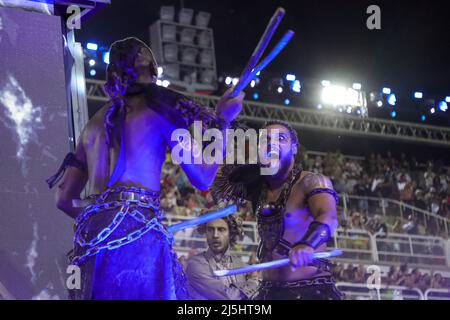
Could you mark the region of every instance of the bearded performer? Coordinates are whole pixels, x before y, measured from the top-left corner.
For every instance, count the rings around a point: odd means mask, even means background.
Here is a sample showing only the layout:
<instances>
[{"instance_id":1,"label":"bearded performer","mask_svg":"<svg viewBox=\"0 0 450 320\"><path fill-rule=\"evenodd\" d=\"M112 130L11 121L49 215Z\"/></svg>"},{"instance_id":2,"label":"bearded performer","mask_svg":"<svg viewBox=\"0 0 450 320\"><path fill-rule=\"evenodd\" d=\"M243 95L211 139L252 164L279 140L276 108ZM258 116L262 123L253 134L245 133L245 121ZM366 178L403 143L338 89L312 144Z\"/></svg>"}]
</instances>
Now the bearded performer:
<instances>
[{"instance_id":1,"label":"bearded performer","mask_svg":"<svg viewBox=\"0 0 450 320\"><path fill-rule=\"evenodd\" d=\"M252 202L253 209L256 215L260 242L258 249L258 258L262 263L285 258L290 258L290 265L272 269L267 269L262 272L263 278L255 298L264 300L317 299L341 299L342 295L336 288L330 271L331 263L327 260L313 260L313 253L326 250L326 245L338 225L337 212L338 197L330 181L327 177L302 170L295 160L299 145L296 131L287 123L279 121L270 121L263 127L267 132L266 154L277 155L278 160L256 165L231 165L223 166L213 185L213 194L217 201L230 201L242 203L248 200ZM271 175L261 175L263 166L272 171ZM260 143L260 154L264 154L263 149Z\"/></svg>"},{"instance_id":2,"label":"bearded performer","mask_svg":"<svg viewBox=\"0 0 450 320\"><path fill-rule=\"evenodd\" d=\"M225 93L215 110L198 105L184 96L173 91L156 85L157 73L157 64L149 47L136 38L128 38L112 43L105 90L111 100L88 121L80 136L75 153L69 153L57 173L46 181L51 187L59 182L56 196L56 206L75 220L74 253L71 262L81 268L81 290L71 291L71 297L77 299L188 299L185 276L172 248L173 236L162 223L163 214L159 208L160 177L168 146L171 150L178 142L171 139L172 132L179 128L188 129L195 120L202 121L204 129L212 127L225 131L242 109L243 92L237 98L229 98L230 92ZM181 163L182 168L193 185L202 190L208 189L218 169L218 164L198 164L193 158L191 164ZM87 184L91 196L80 201L80 194Z\"/></svg>"}]
</instances>

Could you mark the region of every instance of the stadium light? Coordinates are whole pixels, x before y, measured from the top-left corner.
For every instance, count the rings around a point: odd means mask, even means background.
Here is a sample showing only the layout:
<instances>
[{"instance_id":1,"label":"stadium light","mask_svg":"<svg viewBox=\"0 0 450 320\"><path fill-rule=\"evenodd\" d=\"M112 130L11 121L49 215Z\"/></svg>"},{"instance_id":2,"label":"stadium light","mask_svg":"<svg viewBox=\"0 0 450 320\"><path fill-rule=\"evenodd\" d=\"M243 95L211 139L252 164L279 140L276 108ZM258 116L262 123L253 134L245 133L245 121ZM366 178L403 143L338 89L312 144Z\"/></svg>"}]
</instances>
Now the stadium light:
<instances>
[{"instance_id":1,"label":"stadium light","mask_svg":"<svg viewBox=\"0 0 450 320\"><path fill-rule=\"evenodd\" d=\"M387 94L385 95L391 94L391 89L386 87L385 86L382 90L383 94Z\"/></svg>"},{"instance_id":2,"label":"stadium light","mask_svg":"<svg viewBox=\"0 0 450 320\"><path fill-rule=\"evenodd\" d=\"M187 63L194 64L196 63L196 59L198 52L198 50L194 48L184 48L182 51L182 56L181 58L182 62Z\"/></svg>"},{"instance_id":3,"label":"stadium light","mask_svg":"<svg viewBox=\"0 0 450 320\"><path fill-rule=\"evenodd\" d=\"M358 97L359 95L357 91L351 88L346 88L342 86L331 85L323 88L322 90L322 94L321 98L323 103L328 104L339 106L358 106L359 104Z\"/></svg>"},{"instance_id":4,"label":"stadium light","mask_svg":"<svg viewBox=\"0 0 450 320\"><path fill-rule=\"evenodd\" d=\"M195 22L196 26L202 27L206 28L208 25L210 20L211 14L207 12L201 11L199 12L198 12L195 18Z\"/></svg>"},{"instance_id":5,"label":"stadium light","mask_svg":"<svg viewBox=\"0 0 450 320\"><path fill-rule=\"evenodd\" d=\"M433 106L430 110L431 114L434 114L436 110L435 109Z\"/></svg>"},{"instance_id":6,"label":"stadium light","mask_svg":"<svg viewBox=\"0 0 450 320\"><path fill-rule=\"evenodd\" d=\"M232 83L234 86L237 85L238 81L239 83L239 78L233 78L232 81Z\"/></svg>"},{"instance_id":7,"label":"stadium light","mask_svg":"<svg viewBox=\"0 0 450 320\"><path fill-rule=\"evenodd\" d=\"M253 79L250 84L250 85L252 88L255 87L256 83L255 79L254 81Z\"/></svg>"},{"instance_id":8,"label":"stadium light","mask_svg":"<svg viewBox=\"0 0 450 320\"><path fill-rule=\"evenodd\" d=\"M226 85L230 85L232 82L232 78L228 76L225 78L225 83Z\"/></svg>"},{"instance_id":9,"label":"stadium light","mask_svg":"<svg viewBox=\"0 0 450 320\"><path fill-rule=\"evenodd\" d=\"M443 101L441 101L438 106L441 111L445 112L449 109L448 108L447 102Z\"/></svg>"},{"instance_id":10,"label":"stadium light","mask_svg":"<svg viewBox=\"0 0 450 320\"><path fill-rule=\"evenodd\" d=\"M108 51L109 52L105 52L103 55L103 60L105 64L109 64L110 58L110 52Z\"/></svg>"},{"instance_id":11,"label":"stadium light","mask_svg":"<svg viewBox=\"0 0 450 320\"><path fill-rule=\"evenodd\" d=\"M163 87L168 87L170 85L170 81L166 80L163 80L161 84L162 84Z\"/></svg>"},{"instance_id":12,"label":"stadium light","mask_svg":"<svg viewBox=\"0 0 450 320\"><path fill-rule=\"evenodd\" d=\"M356 90L361 90L362 85L359 83L353 83L352 88Z\"/></svg>"},{"instance_id":13,"label":"stadium light","mask_svg":"<svg viewBox=\"0 0 450 320\"><path fill-rule=\"evenodd\" d=\"M395 105L397 100L396 101L396 97L395 94L391 93L393 94L389 94L388 99L388 103L393 106Z\"/></svg>"},{"instance_id":14,"label":"stadium light","mask_svg":"<svg viewBox=\"0 0 450 320\"><path fill-rule=\"evenodd\" d=\"M183 28L180 35L180 42L186 44L191 44L191 46L194 42L194 39L196 34L196 30L191 28Z\"/></svg>"},{"instance_id":15,"label":"stadium light","mask_svg":"<svg viewBox=\"0 0 450 320\"><path fill-rule=\"evenodd\" d=\"M282 93L283 91L283 89L280 85L277 89L278 94L279 93Z\"/></svg>"},{"instance_id":16,"label":"stadium light","mask_svg":"<svg viewBox=\"0 0 450 320\"><path fill-rule=\"evenodd\" d=\"M301 85L299 80L294 80L292 84L292 91L297 92L295 93L300 93L301 89Z\"/></svg>"},{"instance_id":17,"label":"stadium light","mask_svg":"<svg viewBox=\"0 0 450 320\"><path fill-rule=\"evenodd\" d=\"M445 101L448 103L450 103L450 96L446 96Z\"/></svg>"},{"instance_id":18,"label":"stadium light","mask_svg":"<svg viewBox=\"0 0 450 320\"><path fill-rule=\"evenodd\" d=\"M191 25L192 20L194 11L195 10L187 8L184 8L180 9L178 18L180 24L189 25Z\"/></svg>"},{"instance_id":19,"label":"stadium light","mask_svg":"<svg viewBox=\"0 0 450 320\"><path fill-rule=\"evenodd\" d=\"M423 93L421 92L416 91L418 92L414 92L414 98L418 99L422 99L423 97Z\"/></svg>"},{"instance_id":20,"label":"stadium light","mask_svg":"<svg viewBox=\"0 0 450 320\"><path fill-rule=\"evenodd\" d=\"M294 81L296 80L296 76L292 74L287 74L286 76L286 80L289 81Z\"/></svg>"},{"instance_id":21,"label":"stadium light","mask_svg":"<svg viewBox=\"0 0 450 320\"><path fill-rule=\"evenodd\" d=\"M168 21L173 21L174 19L175 11L175 7L173 6L162 6L160 9L160 16L161 20Z\"/></svg>"},{"instance_id":22,"label":"stadium light","mask_svg":"<svg viewBox=\"0 0 450 320\"><path fill-rule=\"evenodd\" d=\"M87 43L86 48L89 50L95 51L98 50L98 44L94 43Z\"/></svg>"},{"instance_id":23,"label":"stadium light","mask_svg":"<svg viewBox=\"0 0 450 320\"><path fill-rule=\"evenodd\" d=\"M91 69L89 72L90 76L92 76L92 77L96 75L96 70L95 69Z\"/></svg>"},{"instance_id":24,"label":"stadium light","mask_svg":"<svg viewBox=\"0 0 450 320\"><path fill-rule=\"evenodd\" d=\"M381 100L377 101L377 107L382 107L383 104Z\"/></svg>"},{"instance_id":25,"label":"stadium light","mask_svg":"<svg viewBox=\"0 0 450 320\"><path fill-rule=\"evenodd\" d=\"M89 66L91 66L91 67L95 65L96 63L97 62L93 59L90 59L89 62Z\"/></svg>"}]
</instances>

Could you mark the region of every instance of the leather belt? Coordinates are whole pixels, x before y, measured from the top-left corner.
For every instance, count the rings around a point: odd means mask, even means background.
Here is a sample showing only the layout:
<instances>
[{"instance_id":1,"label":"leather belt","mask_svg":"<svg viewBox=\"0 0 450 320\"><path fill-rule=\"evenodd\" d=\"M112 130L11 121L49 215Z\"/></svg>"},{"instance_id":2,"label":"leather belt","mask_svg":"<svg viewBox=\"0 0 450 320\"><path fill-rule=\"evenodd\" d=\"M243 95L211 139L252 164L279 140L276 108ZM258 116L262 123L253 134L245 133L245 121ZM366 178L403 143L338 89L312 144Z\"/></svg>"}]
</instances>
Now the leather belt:
<instances>
[{"instance_id":1,"label":"leather belt","mask_svg":"<svg viewBox=\"0 0 450 320\"><path fill-rule=\"evenodd\" d=\"M109 194L102 200L100 194L96 195L92 195L84 199L72 199L72 205L77 208L86 207L98 203L103 203L115 201L123 201L141 203L148 204L152 204L159 207L159 194L155 193L154 195L141 193L142 192L125 191L113 192Z\"/></svg>"}]
</instances>

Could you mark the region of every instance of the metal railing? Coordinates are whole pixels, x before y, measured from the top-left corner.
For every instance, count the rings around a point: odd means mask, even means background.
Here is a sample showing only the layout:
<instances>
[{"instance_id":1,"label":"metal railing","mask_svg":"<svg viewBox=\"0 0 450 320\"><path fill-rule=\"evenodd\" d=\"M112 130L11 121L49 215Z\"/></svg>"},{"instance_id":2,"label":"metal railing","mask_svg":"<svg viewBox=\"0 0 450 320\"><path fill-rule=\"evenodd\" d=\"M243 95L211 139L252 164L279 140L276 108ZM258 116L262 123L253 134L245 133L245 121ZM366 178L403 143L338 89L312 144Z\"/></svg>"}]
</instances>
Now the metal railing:
<instances>
[{"instance_id":1,"label":"metal railing","mask_svg":"<svg viewBox=\"0 0 450 320\"><path fill-rule=\"evenodd\" d=\"M344 194L340 194L339 196L341 204L343 207L343 216L347 219L349 215L349 211L360 210L366 207L371 216L378 214L386 217L399 218L403 220L407 219L409 215L412 215L419 218L419 221L423 223L425 227L435 227L444 230L448 235L450 228L450 219L438 215L407 204L398 200L386 198L368 197L359 196ZM430 225L434 223L434 226Z\"/></svg>"},{"instance_id":2,"label":"metal railing","mask_svg":"<svg viewBox=\"0 0 450 320\"><path fill-rule=\"evenodd\" d=\"M378 263L388 265L403 263L407 263L412 266L428 268L436 268L447 269L450 265L450 240L444 240L443 238L435 237L391 233L386 237L380 234L372 234L365 230L359 229L346 229L338 228L328 244L328 248L339 248L343 250L343 255L336 260L344 262L371 263ZM245 238L239 240L234 252L247 260L250 254L256 251L259 241L256 222L244 221L243 226ZM175 248L186 252L192 249L206 249L206 243L205 237L196 233L194 229L188 229L178 232L175 236ZM167 214L164 221L169 225L188 219L193 218L188 216L179 216Z\"/></svg>"},{"instance_id":3,"label":"metal railing","mask_svg":"<svg viewBox=\"0 0 450 320\"><path fill-rule=\"evenodd\" d=\"M341 292L345 294L345 299L348 300L426 300L426 297L419 288L409 288L401 286L394 286L380 285L380 290L373 289L369 289L366 284L356 283L339 282L335 285Z\"/></svg>"},{"instance_id":4,"label":"metal railing","mask_svg":"<svg viewBox=\"0 0 450 320\"><path fill-rule=\"evenodd\" d=\"M258 102L244 101L243 109L239 118L243 120L247 120L257 122L264 122L270 119L277 119L289 122L295 127L337 133L369 137L376 137L424 143L445 146L450 146L450 129L445 127L441 127L375 118L362 118L355 116L346 115L296 107L295 108L272 104ZM87 100L107 101L108 99L103 89L104 81L90 79L86 79ZM216 105L221 97L195 94L183 93L203 105L212 107Z\"/></svg>"}]
</instances>

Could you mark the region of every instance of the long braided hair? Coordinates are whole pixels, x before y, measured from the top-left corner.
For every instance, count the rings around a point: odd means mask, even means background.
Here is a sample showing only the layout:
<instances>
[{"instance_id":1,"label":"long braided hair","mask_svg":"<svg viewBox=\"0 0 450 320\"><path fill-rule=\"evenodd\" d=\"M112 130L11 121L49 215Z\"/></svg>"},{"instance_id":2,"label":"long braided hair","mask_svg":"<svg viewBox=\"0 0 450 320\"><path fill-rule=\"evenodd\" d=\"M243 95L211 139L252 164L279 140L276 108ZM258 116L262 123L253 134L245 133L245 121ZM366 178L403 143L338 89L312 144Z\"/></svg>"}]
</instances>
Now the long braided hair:
<instances>
[{"instance_id":1,"label":"long braided hair","mask_svg":"<svg viewBox=\"0 0 450 320\"><path fill-rule=\"evenodd\" d=\"M110 48L110 62L107 68L106 82L104 86L105 91L110 99L111 107L105 112L104 123L107 147L111 147L111 135L115 125L118 114L126 116L126 107L124 97L127 91L136 81L138 77L135 67L135 62L139 52L143 48L148 50L152 59L149 66L151 76L156 80L158 73L158 67L151 49L142 41L134 37L129 37L113 43Z\"/></svg>"}]
</instances>

